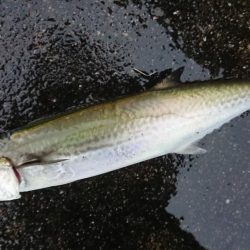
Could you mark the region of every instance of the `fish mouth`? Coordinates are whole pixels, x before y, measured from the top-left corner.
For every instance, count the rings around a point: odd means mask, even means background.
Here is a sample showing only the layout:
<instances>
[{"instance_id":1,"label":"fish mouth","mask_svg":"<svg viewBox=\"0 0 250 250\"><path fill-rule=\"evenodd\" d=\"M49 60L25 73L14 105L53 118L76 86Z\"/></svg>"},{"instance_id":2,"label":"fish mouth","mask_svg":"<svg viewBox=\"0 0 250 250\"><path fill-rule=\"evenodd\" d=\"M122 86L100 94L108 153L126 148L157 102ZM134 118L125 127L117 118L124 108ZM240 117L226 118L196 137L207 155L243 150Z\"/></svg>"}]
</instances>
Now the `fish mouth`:
<instances>
[{"instance_id":1,"label":"fish mouth","mask_svg":"<svg viewBox=\"0 0 250 250\"><path fill-rule=\"evenodd\" d=\"M20 185L22 181L21 175L14 165L8 159L4 158L0 158L0 201L7 201L16 199L20 198Z\"/></svg>"}]
</instances>

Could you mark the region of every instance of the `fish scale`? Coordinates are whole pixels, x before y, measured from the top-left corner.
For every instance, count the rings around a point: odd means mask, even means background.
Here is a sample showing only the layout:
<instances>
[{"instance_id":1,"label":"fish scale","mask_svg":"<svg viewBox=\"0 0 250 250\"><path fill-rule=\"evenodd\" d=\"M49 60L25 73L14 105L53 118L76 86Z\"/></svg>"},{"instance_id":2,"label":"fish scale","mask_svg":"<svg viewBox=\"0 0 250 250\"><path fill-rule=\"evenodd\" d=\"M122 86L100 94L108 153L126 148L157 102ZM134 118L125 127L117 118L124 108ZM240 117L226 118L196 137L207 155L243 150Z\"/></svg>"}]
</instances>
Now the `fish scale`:
<instances>
[{"instance_id":1,"label":"fish scale","mask_svg":"<svg viewBox=\"0 0 250 250\"><path fill-rule=\"evenodd\" d=\"M55 118L47 119L12 132L10 136L2 141L3 146L0 151L1 156L9 159L16 166L21 178L19 191L27 191L64 184L111 171L169 153L185 153L189 154L202 153L206 151L196 146L197 141L250 108L250 82L215 82L186 84L175 87L148 91L137 95L123 98L109 103L101 104L66 114ZM22 164L37 159L41 162L33 162L23 167Z\"/></svg>"}]
</instances>

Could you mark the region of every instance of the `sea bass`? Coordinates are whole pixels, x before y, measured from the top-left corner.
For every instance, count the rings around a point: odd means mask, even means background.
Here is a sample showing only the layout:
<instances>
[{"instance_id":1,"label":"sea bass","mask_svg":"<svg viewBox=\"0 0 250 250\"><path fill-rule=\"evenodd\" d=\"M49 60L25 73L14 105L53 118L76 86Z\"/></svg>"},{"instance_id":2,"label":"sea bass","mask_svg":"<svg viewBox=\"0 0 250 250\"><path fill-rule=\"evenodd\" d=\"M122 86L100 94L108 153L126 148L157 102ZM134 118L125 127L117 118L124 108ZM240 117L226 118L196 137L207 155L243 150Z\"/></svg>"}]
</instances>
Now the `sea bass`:
<instances>
[{"instance_id":1,"label":"sea bass","mask_svg":"<svg viewBox=\"0 0 250 250\"><path fill-rule=\"evenodd\" d=\"M23 192L60 185L108 172L143 161L170 153L187 154L194 154L205 153L204 149L198 147L197 142L205 136L240 114L250 109L250 82L220 82L185 84L163 89L156 89L133 96L79 110L74 112L40 122L9 133L7 137L1 140L0 157L0 200L9 200L19 198L19 192Z\"/></svg>"}]
</instances>

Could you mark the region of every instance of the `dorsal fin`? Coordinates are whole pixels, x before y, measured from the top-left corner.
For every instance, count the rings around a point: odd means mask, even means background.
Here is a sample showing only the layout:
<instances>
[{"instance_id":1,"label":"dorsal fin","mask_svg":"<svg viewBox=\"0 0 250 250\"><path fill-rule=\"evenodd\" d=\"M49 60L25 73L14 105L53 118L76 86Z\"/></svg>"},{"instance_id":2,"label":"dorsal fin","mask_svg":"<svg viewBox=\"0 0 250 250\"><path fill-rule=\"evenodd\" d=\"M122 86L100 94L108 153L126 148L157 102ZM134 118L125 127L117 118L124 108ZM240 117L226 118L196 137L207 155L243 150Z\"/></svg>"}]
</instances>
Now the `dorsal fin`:
<instances>
[{"instance_id":1,"label":"dorsal fin","mask_svg":"<svg viewBox=\"0 0 250 250\"><path fill-rule=\"evenodd\" d=\"M134 71L140 74L144 77L147 78L151 78L151 85L153 81L153 85L155 83L157 84L152 87L148 89L153 90L160 90L169 88L173 87L178 86L179 83L178 82L184 70L184 67L181 67L172 72L172 70L171 69L167 69L159 73L155 72L148 74L143 71L136 68L134 68ZM162 80L159 83L159 79L164 79ZM166 76L167 74L167 78ZM177 82L176 80L177 78Z\"/></svg>"},{"instance_id":2,"label":"dorsal fin","mask_svg":"<svg viewBox=\"0 0 250 250\"><path fill-rule=\"evenodd\" d=\"M151 90L160 90L169 88L174 87L178 85L179 84L174 81L170 79L164 78L166 79L164 79L160 82L158 83L154 86L153 87Z\"/></svg>"},{"instance_id":3,"label":"dorsal fin","mask_svg":"<svg viewBox=\"0 0 250 250\"><path fill-rule=\"evenodd\" d=\"M170 74L168 69L164 71L159 74L160 79L162 79L161 81L156 84L157 85L153 86L154 87L150 89L155 90L160 90L175 87L179 85L180 83L179 81L184 70L184 67L181 67L176 70L172 72L170 72ZM167 78L166 76L167 74Z\"/></svg>"}]
</instances>

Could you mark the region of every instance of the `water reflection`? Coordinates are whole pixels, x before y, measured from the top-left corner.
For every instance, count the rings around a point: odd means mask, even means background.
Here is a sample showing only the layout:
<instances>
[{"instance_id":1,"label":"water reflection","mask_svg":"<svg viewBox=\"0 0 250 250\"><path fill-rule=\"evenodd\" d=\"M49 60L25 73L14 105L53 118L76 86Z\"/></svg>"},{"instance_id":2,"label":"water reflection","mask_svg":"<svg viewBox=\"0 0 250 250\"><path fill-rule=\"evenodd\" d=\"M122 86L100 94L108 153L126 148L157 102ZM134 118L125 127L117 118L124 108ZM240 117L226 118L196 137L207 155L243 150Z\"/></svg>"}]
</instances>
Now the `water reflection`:
<instances>
[{"instance_id":1,"label":"water reflection","mask_svg":"<svg viewBox=\"0 0 250 250\"><path fill-rule=\"evenodd\" d=\"M15 128L25 124L30 121L44 116L64 111L69 108L114 99L118 96L132 94L145 90L145 85L151 80L144 78L133 70L135 68L146 71L148 73L164 71L168 68L170 73L180 68L184 68L181 81L205 80L210 78L210 71L186 55L180 48L176 33L164 26L152 17L146 4L139 5L131 2L125 9L109 1L103 2L93 2L86 1L77 3L56 1L47 2L41 1L30 3L13 3L9 1L1 5L1 14L0 18L1 30L6 31L1 34L0 83L1 98L0 123L3 129Z\"/></svg>"},{"instance_id":2,"label":"water reflection","mask_svg":"<svg viewBox=\"0 0 250 250\"><path fill-rule=\"evenodd\" d=\"M174 41L176 46L189 58L193 58L198 63L209 69L212 77L219 75L222 71L224 77L243 78L250 77L248 72L250 62L249 43L249 25L245 25L249 23L249 4L246 0L227 2L229 1L221 1L217 2L211 1L195 1L191 0L181 1L170 1L160 0L156 1L150 0L119 0L114 2L120 2L127 7L133 3L140 7L147 8L148 12L152 19L157 22L168 31ZM189 79L192 81L192 77Z\"/></svg>"},{"instance_id":3,"label":"water reflection","mask_svg":"<svg viewBox=\"0 0 250 250\"><path fill-rule=\"evenodd\" d=\"M250 204L249 200L250 192L249 184L250 176L250 159L249 152L250 146L249 141L250 129L250 116L243 118L239 118L230 123L206 138L202 142L209 153L202 156L195 157L190 161L186 159L190 168L188 172L186 168L181 169L177 179L177 188L176 195L171 199L169 204L165 210L180 219L182 229L193 234L196 239L205 247L209 249L238 249L245 250L249 249L250 241Z\"/></svg>"}]
</instances>

